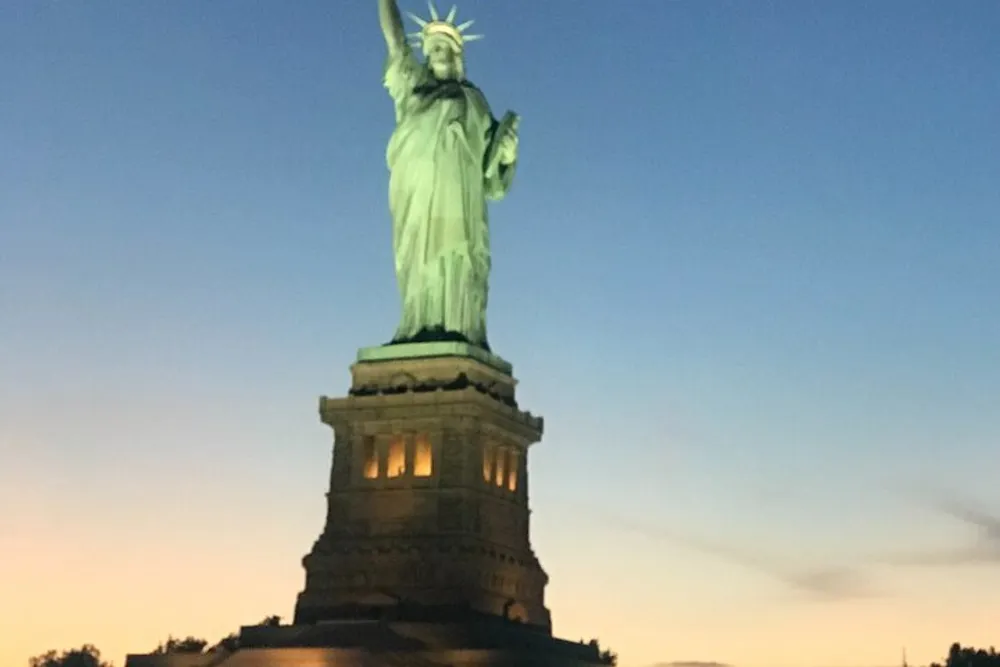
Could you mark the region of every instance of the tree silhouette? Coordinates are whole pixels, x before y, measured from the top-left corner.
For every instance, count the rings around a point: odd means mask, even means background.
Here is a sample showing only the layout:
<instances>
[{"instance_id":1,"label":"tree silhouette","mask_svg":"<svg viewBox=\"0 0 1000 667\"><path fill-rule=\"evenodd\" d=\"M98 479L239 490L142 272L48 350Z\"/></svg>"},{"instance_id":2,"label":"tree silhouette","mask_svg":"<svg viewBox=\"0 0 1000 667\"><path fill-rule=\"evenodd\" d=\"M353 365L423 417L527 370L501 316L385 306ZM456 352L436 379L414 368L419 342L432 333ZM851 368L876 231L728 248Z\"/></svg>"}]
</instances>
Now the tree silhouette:
<instances>
[{"instance_id":1,"label":"tree silhouette","mask_svg":"<svg viewBox=\"0 0 1000 667\"><path fill-rule=\"evenodd\" d=\"M99 650L91 644L86 644L79 648L61 652L54 650L29 658L29 667L113 667L112 663L103 661ZM180 654L199 654L205 652L208 645L206 640L191 636L181 639L171 635L151 653L155 655ZM235 652L240 648L239 633L231 633L207 649L208 652L223 651L227 653ZM281 616L272 615L265 618L256 625L260 626L277 627L281 625Z\"/></svg>"},{"instance_id":2,"label":"tree silhouette","mask_svg":"<svg viewBox=\"0 0 1000 667\"><path fill-rule=\"evenodd\" d=\"M950 648L944 664L938 663L932 663L929 667L1000 667L1000 655L992 645L988 650L962 646L956 642Z\"/></svg>"},{"instance_id":3,"label":"tree silhouette","mask_svg":"<svg viewBox=\"0 0 1000 667\"><path fill-rule=\"evenodd\" d=\"M175 638L169 635L167 641L161 644L151 653L160 655L167 654L194 654L201 653L207 644L206 640L189 636L183 639Z\"/></svg>"},{"instance_id":4,"label":"tree silhouette","mask_svg":"<svg viewBox=\"0 0 1000 667\"><path fill-rule=\"evenodd\" d=\"M239 647L239 633L231 633L217 642L208 649L209 652L223 651L230 652L236 651ZM274 627L280 626L281 622L281 616L273 615L267 617L256 625Z\"/></svg>"},{"instance_id":5,"label":"tree silhouette","mask_svg":"<svg viewBox=\"0 0 1000 667\"><path fill-rule=\"evenodd\" d=\"M63 652L59 654L53 650L46 653L29 659L29 667L112 667L111 663L101 661L99 650L92 645L86 644L80 648Z\"/></svg>"},{"instance_id":6,"label":"tree silhouette","mask_svg":"<svg viewBox=\"0 0 1000 667\"><path fill-rule=\"evenodd\" d=\"M239 635L236 633L231 633L217 642L215 645L211 646L208 650L210 652L225 651L230 653L236 651L239 647Z\"/></svg>"},{"instance_id":7,"label":"tree silhouette","mask_svg":"<svg viewBox=\"0 0 1000 667\"><path fill-rule=\"evenodd\" d=\"M597 639L591 639L589 645L593 647L598 651L599 657L601 663L613 667L617 666L618 658L618 654L609 649L602 649Z\"/></svg>"}]
</instances>

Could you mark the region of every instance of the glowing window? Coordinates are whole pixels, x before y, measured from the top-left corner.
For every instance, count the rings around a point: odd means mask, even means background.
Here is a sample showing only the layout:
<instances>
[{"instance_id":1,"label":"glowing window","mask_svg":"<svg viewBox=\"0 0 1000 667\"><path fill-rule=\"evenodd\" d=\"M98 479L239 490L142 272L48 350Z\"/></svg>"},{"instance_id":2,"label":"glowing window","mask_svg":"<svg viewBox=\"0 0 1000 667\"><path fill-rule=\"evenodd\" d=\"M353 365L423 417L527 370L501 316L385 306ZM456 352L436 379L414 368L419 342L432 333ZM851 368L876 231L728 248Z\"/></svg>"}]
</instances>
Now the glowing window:
<instances>
[{"instance_id":1,"label":"glowing window","mask_svg":"<svg viewBox=\"0 0 1000 667\"><path fill-rule=\"evenodd\" d=\"M494 481L496 486L503 487L505 480L505 474L506 452L505 448L496 448L495 471L495 476Z\"/></svg>"},{"instance_id":2,"label":"glowing window","mask_svg":"<svg viewBox=\"0 0 1000 667\"><path fill-rule=\"evenodd\" d=\"M403 436L398 435L392 437L389 443L387 462L387 476L391 478L402 476L406 471L405 442Z\"/></svg>"},{"instance_id":3,"label":"glowing window","mask_svg":"<svg viewBox=\"0 0 1000 667\"><path fill-rule=\"evenodd\" d=\"M484 445L483 454L483 480L489 483L493 481L493 463L495 455L493 445Z\"/></svg>"},{"instance_id":4,"label":"glowing window","mask_svg":"<svg viewBox=\"0 0 1000 667\"><path fill-rule=\"evenodd\" d=\"M363 476L367 479L373 479L378 477L379 465L375 439L369 436L364 438L363 443L363 454L364 458L363 469Z\"/></svg>"},{"instance_id":5,"label":"glowing window","mask_svg":"<svg viewBox=\"0 0 1000 667\"><path fill-rule=\"evenodd\" d=\"M420 434L416 437L414 445L413 474L418 477L426 477L431 476L433 468L431 443L429 437L425 434Z\"/></svg>"},{"instance_id":6,"label":"glowing window","mask_svg":"<svg viewBox=\"0 0 1000 667\"><path fill-rule=\"evenodd\" d=\"M517 487L517 480L519 469L519 453L515 450L509 450L508 456L507 473L507 489L513 492Z\"/></svg>"}]
</instances>

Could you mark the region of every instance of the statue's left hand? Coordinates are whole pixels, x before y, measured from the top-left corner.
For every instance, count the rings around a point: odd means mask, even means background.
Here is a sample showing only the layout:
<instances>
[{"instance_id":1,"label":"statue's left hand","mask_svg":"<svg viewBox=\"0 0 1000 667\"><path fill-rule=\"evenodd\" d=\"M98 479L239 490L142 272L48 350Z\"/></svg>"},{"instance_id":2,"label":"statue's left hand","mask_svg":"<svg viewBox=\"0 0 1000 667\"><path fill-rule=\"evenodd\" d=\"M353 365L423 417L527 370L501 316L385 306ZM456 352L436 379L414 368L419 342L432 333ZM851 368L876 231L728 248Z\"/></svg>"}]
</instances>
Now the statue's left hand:
<instances>
[{"instance_id":1,"label":"statue's left hand","mask_svg":"<svg viewBox=\"0 0 1000 667\"><path fill-rule=\"evenodd\" d=\"M507 132L499 140L499 162L504 165L511 165L517 160L518 148L518 136L517 123L509 127Z\"/></svg>"}]
</instances>

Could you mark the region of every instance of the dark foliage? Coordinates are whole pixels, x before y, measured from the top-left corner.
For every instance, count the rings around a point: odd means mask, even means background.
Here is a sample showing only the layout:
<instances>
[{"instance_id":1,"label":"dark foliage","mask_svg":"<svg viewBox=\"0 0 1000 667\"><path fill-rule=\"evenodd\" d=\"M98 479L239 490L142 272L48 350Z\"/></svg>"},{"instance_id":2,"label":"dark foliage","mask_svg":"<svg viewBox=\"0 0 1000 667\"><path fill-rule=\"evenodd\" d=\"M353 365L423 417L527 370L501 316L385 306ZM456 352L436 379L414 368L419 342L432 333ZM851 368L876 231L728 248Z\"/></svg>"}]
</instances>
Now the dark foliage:
<instances>
[{"instance_id":1,"label":"dark foliage","mask_svg":"<svg viewBox=\"0 0 1000 667\"><path fill-rule=\"evenodd\" d=\"M208 649L209 652L223 651L232 653L239 648L239 637L237 633L231 633L217 642L217 643Z\"/></svg>"},{"instance_id":2,"label":"dark foliage","mask_svg":"<svg viewBox=\"0 0 1000 667\"><path fill-rule=\"evenodd\" d=\"M943 665L939 663L932 663L929 667L1000 667L1000 655L992 645L989 649L975 649L971 647L963 647L958 643L954 643L950 648L948 655Z\"/></svg>"},{"instance_id":3,"label":"dark foliage","mask_svg":"<svg viewBox=\"0 0 1000 667\"><path fill-rule=\"evenodd\" d=\"M41 655L31 658L29 662L29 667L112 667L111 664L101 660L99 650L89 644L77 649L65 651L60 654L53 650Z\"/></svg>"},{"instance_id":4,"label":"dark foliage","mask_svg":"<svg viewBox=\"0 0 1000 667\"><path fill-rule=\"evenodd\" d=\"M597 639L591 639L589 645L595 648L598 652L601 663L613 667L617 666L618 658L618 654L607 648L602 649Z\"/></svg>"},{"instance_id":5,"label":"dark foliage","mask_svg":"<svg viewBox=\"0 0 1000 667\"><path fill-rule=\"evenodd\" d=\"M155 654L194 654L201 653L207 645L206 640L189 636L183 639L176 638L169 636L166 642L160 644L152 653Z\"/></svg>"},{"instance_id":6,"label":"dark foliage","mask_svg":"<svg viewBox=\"0 0 1000 667\"><path fill-rule=\"evenodd\" d=\"M231 633L217 642L217 643L208 648L209 652L221 651L232 652L236 651L240 646L238 633ZM281 625L281 616L273 615L261 620L257 625L264 626L276 627Z\"/></svg>"}]
</instances>

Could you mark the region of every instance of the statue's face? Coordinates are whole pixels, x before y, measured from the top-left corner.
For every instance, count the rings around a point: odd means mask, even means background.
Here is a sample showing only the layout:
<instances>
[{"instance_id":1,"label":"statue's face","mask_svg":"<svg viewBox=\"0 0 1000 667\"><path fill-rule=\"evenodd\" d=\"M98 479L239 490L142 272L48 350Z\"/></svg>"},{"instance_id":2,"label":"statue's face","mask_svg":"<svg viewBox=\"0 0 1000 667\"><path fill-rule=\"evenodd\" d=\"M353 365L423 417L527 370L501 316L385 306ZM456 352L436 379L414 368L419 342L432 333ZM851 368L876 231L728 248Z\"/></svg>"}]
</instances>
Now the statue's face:
<instances>
[{"instance_id":1,"label":"statue's face","mask_svg":"<svg viewBox=\"0 0 1000 667\"><path fill-rule=\"evenodd\" d=\"M445 38L431 39L425 49L428 64L435 77L440 80L457 79L460 74L460 55L455 50L454 46Z\"/></svg>"}]
</instances>

